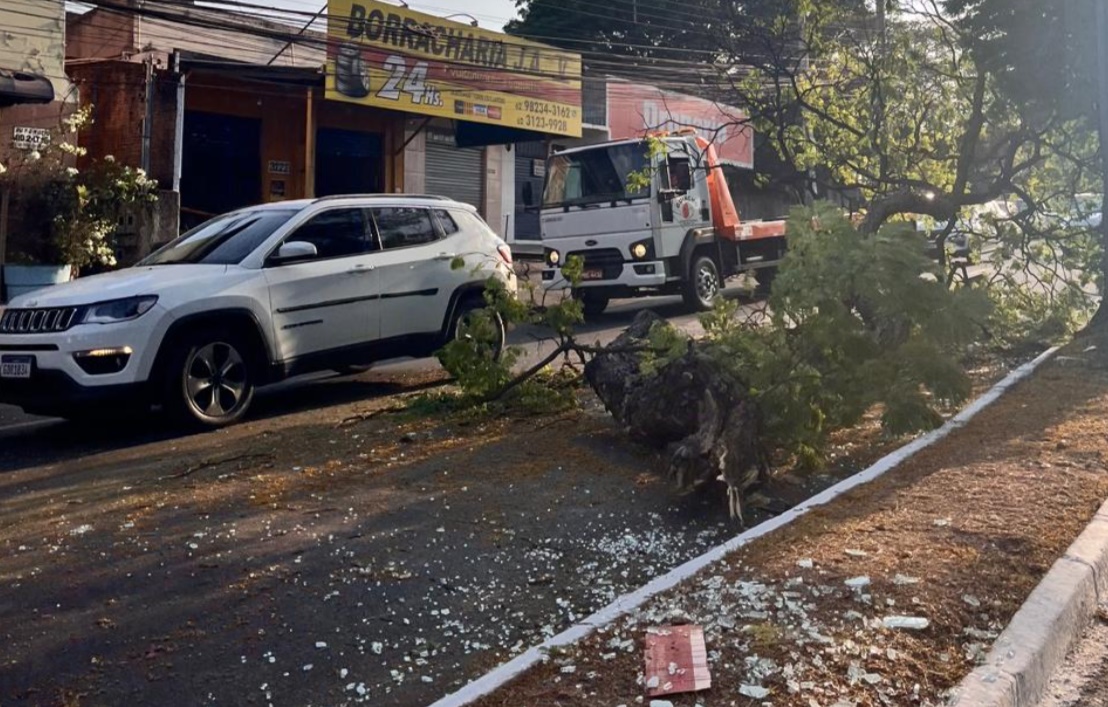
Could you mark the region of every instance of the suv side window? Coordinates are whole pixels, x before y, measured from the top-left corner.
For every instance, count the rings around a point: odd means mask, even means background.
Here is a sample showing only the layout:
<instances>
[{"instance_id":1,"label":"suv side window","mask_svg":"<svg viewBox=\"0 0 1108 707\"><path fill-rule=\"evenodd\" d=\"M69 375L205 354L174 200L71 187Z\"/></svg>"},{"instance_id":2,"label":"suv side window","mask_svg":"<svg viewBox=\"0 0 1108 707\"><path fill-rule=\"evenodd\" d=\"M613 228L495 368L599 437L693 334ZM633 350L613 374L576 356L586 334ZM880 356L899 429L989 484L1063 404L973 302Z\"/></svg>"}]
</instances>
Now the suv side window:
<instances>
[{"instance_id":1,"label":"suv side window","mask_svg":"<svg viewBox=\"0 0 1108 707\"><path fill-rule=\"evenodd\" d=\"M425 208L405 207L382 207L371 209L378 231L383 249L399 248L430 243L436 241L438 237L431 219L431 212Z\"/></svg>"},{"instance_id":2,"label":"suv side window","mask_svg":"<svg viewBox=\"0 0 1108 707\"><path fill-rule=\"evenodd\" d=\"M370 237L364 210L360 208L342 208L325 211L314 216L285 239L287 241L303 241L311 243L317 247L318 259L346 257L357 255L376 249L376 242Z\"/></svg>"},{"instance_id":3,"label":"suv side window","mask_svg":"<svg viewBox=\"0 0 1108 707\"><path fill-rule=\"evenodd\" d=\"M449 211L442 209L435 209L434 214L442 230L443 236L449 236L458 232L460 228L455 219L451 215Z\"/></svg>"}]
</instances>

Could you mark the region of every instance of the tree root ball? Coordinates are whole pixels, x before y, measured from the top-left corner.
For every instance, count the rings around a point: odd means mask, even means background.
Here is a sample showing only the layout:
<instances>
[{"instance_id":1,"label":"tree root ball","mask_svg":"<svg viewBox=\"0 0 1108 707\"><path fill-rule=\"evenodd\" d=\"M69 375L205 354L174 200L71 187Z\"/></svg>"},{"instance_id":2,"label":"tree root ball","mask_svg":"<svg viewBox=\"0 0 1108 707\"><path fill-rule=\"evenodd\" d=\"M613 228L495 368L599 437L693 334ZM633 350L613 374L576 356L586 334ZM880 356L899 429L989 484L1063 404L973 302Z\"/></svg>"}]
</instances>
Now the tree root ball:
<instances>
[{"instance_id":1,"label":"tree root ball","mask_svg":"<svg viewBox=\"0 0 1108 707\"><path fill-rule=\"evenodd\" d=\"M745 385L693 340L684 354L651 372L643 372L643 352L648 349L651 328L664 320L649 310L640 312L628 329L585 365L585 376L609 412L626 428L633 439L662 452L667 461L666 474L679 490L687 490L720 479L727 484L729 508L733 517L742 518L745 492L765 481L769 469L760 442L760 414Z\"/></svg>"}]
</instances>

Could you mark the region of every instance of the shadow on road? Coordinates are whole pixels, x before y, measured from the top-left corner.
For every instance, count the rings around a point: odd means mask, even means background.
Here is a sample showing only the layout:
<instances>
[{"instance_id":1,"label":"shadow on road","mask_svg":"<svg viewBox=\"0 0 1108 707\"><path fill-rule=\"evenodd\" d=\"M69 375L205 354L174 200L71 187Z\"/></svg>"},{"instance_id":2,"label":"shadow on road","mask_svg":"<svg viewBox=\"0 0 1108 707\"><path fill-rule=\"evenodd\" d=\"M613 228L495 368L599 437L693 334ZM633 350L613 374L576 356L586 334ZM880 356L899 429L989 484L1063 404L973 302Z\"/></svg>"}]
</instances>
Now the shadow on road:
<instances>
[{"instance_id":1,"label":"shadow on road","mask_svg":"<svg viewBox=\"0 0 1108 707\"><path fill-rule=\"evenodd\" d=\"M19 427L6 431L0 429L0 473L76 459L91 454L122 450L162 442L203 438L220 432L190 430L176 425L164 415L156 412L144 414L106 413L103 418L73 422L62 420L46 420L39 426ZM445 378L432 368L416 376L400 374L393 376L375 371L356 376L318 376L291 381L260 390L247 420L239 426L239 433L255 434L271 430L273 420L280 417L357 402L369 402L389 396L429 389L441 385Z\"/></svg>"}]
</instances>

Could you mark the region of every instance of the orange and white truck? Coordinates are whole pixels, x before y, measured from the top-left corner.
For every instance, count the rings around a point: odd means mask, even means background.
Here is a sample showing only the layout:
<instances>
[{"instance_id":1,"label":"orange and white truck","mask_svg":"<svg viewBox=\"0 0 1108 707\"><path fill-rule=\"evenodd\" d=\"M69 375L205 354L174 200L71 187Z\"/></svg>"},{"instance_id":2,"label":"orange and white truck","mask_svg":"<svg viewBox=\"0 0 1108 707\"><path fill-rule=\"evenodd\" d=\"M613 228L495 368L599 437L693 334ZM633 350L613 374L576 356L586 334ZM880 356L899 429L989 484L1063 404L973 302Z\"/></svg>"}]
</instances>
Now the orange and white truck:
<instances>
[{"instance_id":1,"label":"orange and white truck","mask_svg":"<svg viewBox=\"0 0 1108 707\"><path fill-rule=\"evenodd\" d=\"M587 316L601 313L612 298L681 294L688 306L700 310L709 309L728 278L752 270L760 285L768 286L785 252L785 221L741 221L713 146L691 129L652 135L648 138L614 141L560 151L548 157L541 215L541 234L544 251L543 283L549 290L570 286L561 270L575 256L583 260L583 271L572 292L583 302Z\"/></svg>"}]
</instances>

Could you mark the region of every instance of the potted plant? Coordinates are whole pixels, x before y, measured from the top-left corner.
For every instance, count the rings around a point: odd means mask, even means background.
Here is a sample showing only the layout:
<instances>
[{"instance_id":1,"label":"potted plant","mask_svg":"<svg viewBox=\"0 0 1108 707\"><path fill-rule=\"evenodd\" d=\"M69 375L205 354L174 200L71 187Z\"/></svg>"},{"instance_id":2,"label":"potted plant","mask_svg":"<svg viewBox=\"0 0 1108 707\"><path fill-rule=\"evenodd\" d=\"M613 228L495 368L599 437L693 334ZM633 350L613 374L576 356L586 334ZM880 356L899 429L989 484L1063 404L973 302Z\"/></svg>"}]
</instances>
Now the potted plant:
<instances>
[{"instance_id":1,"label":"potted plant","mask_svg":"<svg viewBox=\"0 0 1108 707\"><path fill-rule=\"evenodd\" d=\"M123 210L134 203L156 200L156 183L141 170L120 164L110 156L92 161L80 170L75 166L77 158L85 155L84 150L63 139L52 140L40 149L23 153L0 177L0 256L8 299L45 287L67 281L89 267L112 267L116 265L113 236ZM71 134L88 122L88 109L83 109L64 122Z\"/></svg>"}]
</instances>

